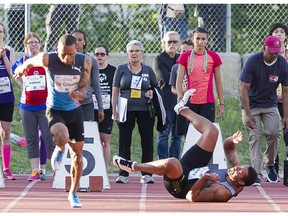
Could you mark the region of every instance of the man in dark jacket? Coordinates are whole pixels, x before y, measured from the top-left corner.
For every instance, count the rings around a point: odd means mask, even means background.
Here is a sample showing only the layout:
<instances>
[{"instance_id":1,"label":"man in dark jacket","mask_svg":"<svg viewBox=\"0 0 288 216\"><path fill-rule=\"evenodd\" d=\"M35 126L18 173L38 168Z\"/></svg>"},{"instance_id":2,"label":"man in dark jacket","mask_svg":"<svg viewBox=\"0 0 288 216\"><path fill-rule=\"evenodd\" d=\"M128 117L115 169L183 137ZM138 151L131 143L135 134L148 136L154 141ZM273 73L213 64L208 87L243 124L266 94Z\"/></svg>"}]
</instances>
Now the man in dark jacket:
<instances>
[{"instance_id":1,"label":"man in dark jacket","mask_svg":"<svg viewBox=\"0 0 288 216\"><path fill-rule=\"evenodd\" d=\"M180 37L178 33L174 31L167 32L162 40L162 46L163 52L158 55L155 59L153 63L153 68L156 74L157 81L160 88L162 92L163 101L165 108L167 117L169 122L167 128L163 131L159 132L157 147L159 159L171 157L179 158L182 140L182 136L176 135L175 131L176 125L176 114L173 109L177 102L177 96L171 92L171 86L169 85L169 81L172 67L176 62L179 56L177 52L179 47L180 41ZM170 134L171 132L171 142L170 149L168 142Z\"/></svg>"}]
</instances>

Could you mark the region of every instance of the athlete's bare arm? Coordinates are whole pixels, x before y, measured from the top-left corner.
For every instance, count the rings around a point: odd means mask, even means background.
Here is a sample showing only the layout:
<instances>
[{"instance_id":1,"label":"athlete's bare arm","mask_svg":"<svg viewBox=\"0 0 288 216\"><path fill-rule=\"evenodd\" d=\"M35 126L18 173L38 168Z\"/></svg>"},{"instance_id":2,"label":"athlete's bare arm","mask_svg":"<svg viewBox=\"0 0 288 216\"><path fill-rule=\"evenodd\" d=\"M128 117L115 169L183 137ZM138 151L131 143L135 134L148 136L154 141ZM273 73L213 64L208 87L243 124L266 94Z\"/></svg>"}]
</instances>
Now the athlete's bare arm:
<instances>
[{"instance_id":1,"label":"athlete's bare arm","mask_svg":"<svg viewBox=\"0 0 288 216\"><path fill-rule=\"evenodd\" d=\"M85 89L87 88L90 78L91 73L92 65L91 57L88 55L85 56L84 65L84 70L83 75L82 75L78 85L78 89L79 91L84 88Z\"/></svg>"},{"instance_id":2,"label":"athlete's bare arm","mask_svg":"<svg viewBox=\"0 0 288 216\"><path fill-rule=\"evenodd\" d=\"M81 77L78 85L78 89L69 93L69 96L73 99L76 104L77 102L78 104L79 100L83 100L86 96L88 84L89 83L92 66L92 64L91 57L88 55L86 55L84 61L84 69L83 74Z\"/></svg>"},{"instance_id":3,"label":"athlete's bare arm","mask_svg":"<svg viewBox=\"0 0 288 216\"><path fill-rule=\"evenodd\" d=\"M14 78L17 79L21 77L24 73L26 69L27 71L29 68L37 66L48 67L49 57L48 53L47 53L42 52L37 55L33 57L26 60L23 64L19 66L15 69Z\"/></svg>"},{"instance_id":4,"label":"athlete's bare arm","mask_svg":"<svg viewBox=\"0 0 288 216\"><path fill-rule=\"evenodd\" d=\"M231 167L232 165L232 167L241 165L239 158L236 151L237 144L241 143L243 139L243 135L241 131L237 131L231 136L225 139L224 144L224 149L226 156L228 162Z\"/></svg>"},{"instance_id":5,"label":"athlete's bare arm","mask_svg":"<svg viewBox=\"0 0 288 216\"><path fill-rule=\"evenodd\" d=\"M192 186L191 190L187 193L186 197L189 201L194 202L226 202L231 198L231 194L229 190L223 186L219 184L218 183L219 178L217 174L216 173L212 173L208 174L206 173ZM208 187L203 187L206 183L207 181L211 181L213 183Z\"/></svg>"}]
</instances>

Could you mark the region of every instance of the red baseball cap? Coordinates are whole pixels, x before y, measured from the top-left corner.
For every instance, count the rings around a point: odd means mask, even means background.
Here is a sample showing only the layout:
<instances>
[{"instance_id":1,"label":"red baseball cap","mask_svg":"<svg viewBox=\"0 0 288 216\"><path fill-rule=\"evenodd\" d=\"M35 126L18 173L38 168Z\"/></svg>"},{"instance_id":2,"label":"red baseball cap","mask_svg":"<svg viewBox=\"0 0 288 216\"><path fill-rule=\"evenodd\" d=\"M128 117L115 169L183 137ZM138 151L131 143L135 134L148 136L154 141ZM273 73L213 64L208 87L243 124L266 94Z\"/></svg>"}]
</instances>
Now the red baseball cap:
<instances>
[{"instance_id":1,"label":"red baseball cap","mask_svg":"<svg viewBox=\"0 0 288 216\"><path fill-rule=\"evenodd\" d=\"M281 51L281 42L279 38L275 36L268 36L265 40L264 45L267 46L268 49L270 53L280 53Z\"/></svg>"}]
</instances>

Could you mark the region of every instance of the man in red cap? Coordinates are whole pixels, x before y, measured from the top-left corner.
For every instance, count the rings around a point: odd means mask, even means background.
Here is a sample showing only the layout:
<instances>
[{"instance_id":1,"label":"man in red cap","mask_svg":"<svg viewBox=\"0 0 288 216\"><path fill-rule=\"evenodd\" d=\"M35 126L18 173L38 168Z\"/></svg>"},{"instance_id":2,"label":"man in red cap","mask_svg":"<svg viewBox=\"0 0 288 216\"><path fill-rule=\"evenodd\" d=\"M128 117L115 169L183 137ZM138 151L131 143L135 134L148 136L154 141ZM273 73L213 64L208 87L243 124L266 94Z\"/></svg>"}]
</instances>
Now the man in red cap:
<instances>
[{"instance_id":1,"label":"man in red cap","mask_svg":"<svg viewBox=\"0 0 288 216\"><path fill-rule=\"evenodd\" d=\"M267 36L264 42L263 50L250 56L247 60L241 72L240 77L241 84L240 87L240 95L243 123L248 133L248 139L250 151L250 158L252 167L256 170L258 177L254 184L259 186L263 177L262 171L262 163L264 163L267 173L267 180L274 183L278 181L278 175L274 166L277 155L280 132L280 124L279 126L280 117L277 105L277 97L276 90L279 84L282 84L283 100L283 114L284 112L283 123L284 131L288 131L288 65L283 56L279 55L281 51L281 42L279 38L275 36ZM264 155L262 151L262 123L266 139L266 147Z\"/></svg>"}]
</instances>

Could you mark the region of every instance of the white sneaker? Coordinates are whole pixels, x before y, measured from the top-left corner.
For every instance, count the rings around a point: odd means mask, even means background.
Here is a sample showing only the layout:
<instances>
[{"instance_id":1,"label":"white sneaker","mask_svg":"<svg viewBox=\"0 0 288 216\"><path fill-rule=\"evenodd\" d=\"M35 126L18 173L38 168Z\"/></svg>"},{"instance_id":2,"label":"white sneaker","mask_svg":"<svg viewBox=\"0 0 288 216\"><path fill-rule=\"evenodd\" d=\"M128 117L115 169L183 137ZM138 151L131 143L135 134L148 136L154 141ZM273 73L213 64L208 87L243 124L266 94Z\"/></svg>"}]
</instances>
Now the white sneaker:
<instances>
[{"instance_id":1,"label":"white sneaker","mask_svg":"<svg viewBox=\"0 0 288 216\"><path fill-rule=\"evenodd\" d=\"M189 99L193 94L195 91L196 93L196 89L190 89L186 91L182 99L175 105L174 110L178 115L182 109L186 109L189 107L185 106L187 103Z\"/></svg>"},{"instance_id":2,"label":"white sneaker","mask_svg":"<svg viewBox=\"0 0 288 216\"><path fill-rule=\"evenodd\" d=\"M68 198L69 201L72 208L82 208L82 205L79 198L77 194L72 192L73 193L69 193Z\"/></svg>"},{"instance_id":3,"label":"white sneaker","mask_svg":"<svg viewBox=\"0 0 288 216\"><path fill-rule=\"evenodd\" d=\"M140 183L147 184L153 184L155 182L152 176L148 175L145 175L141 177L140 182Z\"/></svg>"},{"instance_id":4,"label":"white sneaker","mask_svg":"<svg viewBox=\"0 0 288 216\"><path fill-rule=\"evenodd\" d=\"M116 155L113 158L113 165L118 168L127 172L130 173L134 172L134 164L136 163L135 161L131 161L123 158Z\"/></svg>"},{"instance_id":5,"label":"white sneaker","mask_svg":"<svg viewBox=\"0 0 288 216\"><path fill-rule=\"evenodd\" d=\"M115 182L118 183L124 183L125 184L129 182L129 181L128 177L123 176L119 176L116 180Z\"/></svg>"},{"instance_id":6,"label":"white sneaker","mask_svg":"<svg viewBox=\"0 0 288 216\"><path fill-rule=\"evenodd\" d=\"M186 195L186 199L191 202L192 202L192 192L190 189Z\"/></svg>"},{"instance_id":7,"label":"white sneaker","mask_svg":"<svg viewBox=\"0 0 288 216\"><path fill-rule=\"evenodd\" d=\"M261 186L261 178L260 180L259 176L253 184L253 186Z\"/></svg>"},{"instance_id":8,"label":"white sneaker","mask_svg":"<svg viewBox=\"0 0 288 216\"><path fill-rule=\"evenodd\" d=\"M51 158L51 166L53 170L59 170L61 168L62 160L64 153L64 151L61 151L59 148L55 147L58 148L54 150L52 155Z\"/></svg>"}]
</instances>

